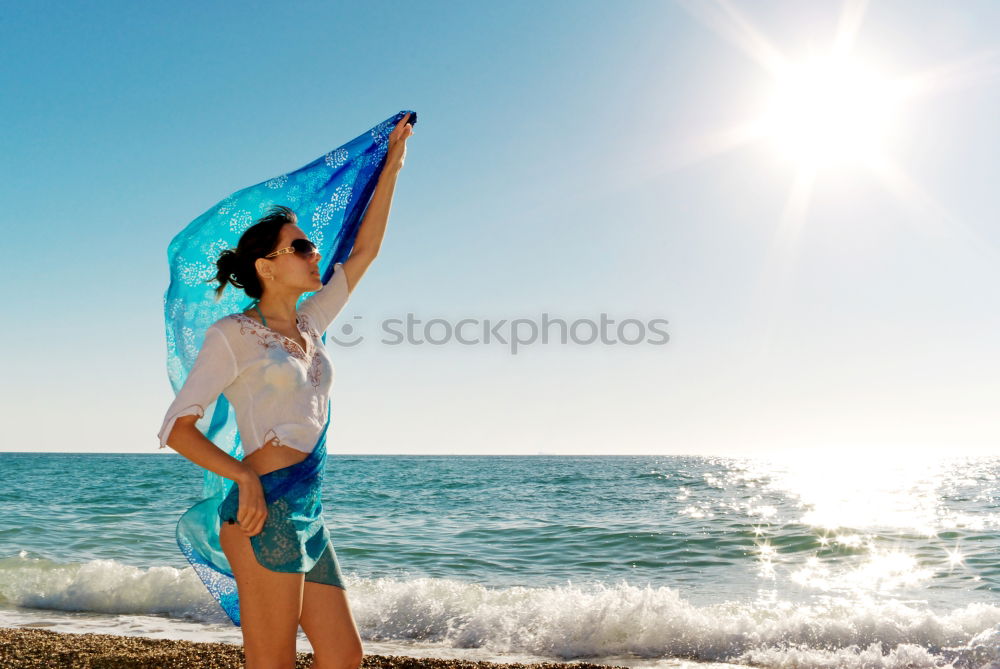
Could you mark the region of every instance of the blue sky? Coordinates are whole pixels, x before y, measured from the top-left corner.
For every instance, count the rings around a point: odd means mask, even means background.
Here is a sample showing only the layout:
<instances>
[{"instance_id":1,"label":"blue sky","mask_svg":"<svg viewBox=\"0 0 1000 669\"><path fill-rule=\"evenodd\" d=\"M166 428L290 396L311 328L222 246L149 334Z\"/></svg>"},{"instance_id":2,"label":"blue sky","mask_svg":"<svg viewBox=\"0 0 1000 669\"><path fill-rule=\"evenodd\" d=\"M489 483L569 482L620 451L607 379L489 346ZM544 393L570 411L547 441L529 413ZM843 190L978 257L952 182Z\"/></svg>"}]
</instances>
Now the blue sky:
<instances>
[{"instance_id":1,"label":"blue sky","mask_svg":"<svg viewBox=\"0 0 1000 669\"><path fill-rule=\"evenodd\" d=\"M166 375L162 299L168 281L167 244L189 221L235 190L299 167L403 109L417 109L419 119L397 187L386 242L333 329L351 322L366 340L354 348L330 346L336 370L330 453L755 454L788 451L887 453L995 453L1000 440L998 253L995 192L1000 151L1000 6L991 2L938 3L660 2L350 3L22 3L5 11L2 213L6 297L2 451L157 452L156 432L173 395ZM892 188L863 167L842 164L818 171L805 200L789 200L799 167L763 139L728 145L707 140L753 116L772 79L753 54L765 43L792 62L830 46L845 10L859 18L853 53L891 78L934 71L933 90L907 101L894 119L888 153L905 179ZM666 345L531 344L514 353L499 344L388 345L379 342L384 318L540 320L543 312L558 319L668 320Z\"/></svg>"}]
</instances>

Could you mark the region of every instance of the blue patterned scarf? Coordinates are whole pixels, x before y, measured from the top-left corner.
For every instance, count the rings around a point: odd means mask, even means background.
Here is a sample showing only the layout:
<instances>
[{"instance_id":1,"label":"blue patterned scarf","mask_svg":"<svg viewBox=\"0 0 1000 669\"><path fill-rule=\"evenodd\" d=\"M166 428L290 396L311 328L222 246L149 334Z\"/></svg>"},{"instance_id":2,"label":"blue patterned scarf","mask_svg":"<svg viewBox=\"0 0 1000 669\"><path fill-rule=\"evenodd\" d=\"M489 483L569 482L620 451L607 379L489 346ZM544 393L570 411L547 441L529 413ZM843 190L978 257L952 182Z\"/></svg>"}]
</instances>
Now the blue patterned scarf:
<instances>
[{"instance_id":1,"label":"blue patterned scarf","mask_svg":"<svg viewBox=\"0 0 1000 669\"><path fill-rule=\"evenodd\" d=\"M335 263L345 261L350 253L363 216L385 163L389 134L406 113L405 109L359 136L298 169L235 192L187 225L168 245L170 283L164 297L168 374L175 393L180 391L196 359L208 327L223 316L248 308L250 301L243 291L228 289L217 302L214 293L217 258L223 249L235 248L242 233L273 205L285 205L297 212L299 223L322 253L321 274L324 285L331 279ZM203 582L235 625L239 625L238 599L232 571L219 543L219 507L235 483L205 469L201 499L182 516L177 526L177 544ZM221 393L194 425L223 451L240 460L244 455L233 409ZM328 421L310 458L295 466L293 480L284 481L285 490L295 490L299 502L318 494L315 470L325 464ZM324 547L316 538L317 531L327 534L322 521L301 536L308 557L299 567L277 571L307 571ZM312 471L310 491L296 488L294 476L306 476ZM416 123L416 112L411 112L411 122Z\"/></svg>"}]
</instances>

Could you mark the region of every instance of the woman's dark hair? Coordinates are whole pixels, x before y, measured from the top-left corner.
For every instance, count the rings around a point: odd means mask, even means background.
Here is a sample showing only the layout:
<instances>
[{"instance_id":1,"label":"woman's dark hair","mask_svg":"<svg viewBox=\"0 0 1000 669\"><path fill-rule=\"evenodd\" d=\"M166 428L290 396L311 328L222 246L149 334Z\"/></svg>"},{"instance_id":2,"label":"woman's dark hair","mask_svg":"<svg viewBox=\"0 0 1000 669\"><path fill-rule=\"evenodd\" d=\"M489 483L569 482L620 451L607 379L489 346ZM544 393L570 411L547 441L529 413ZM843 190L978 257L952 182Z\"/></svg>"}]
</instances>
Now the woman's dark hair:
<instances>
[{"instance_id":1,"label":"woman's dark hair","mask_svg":"<svg viewBox=\"0 0 1000 669\"><path fill-rule=\"evenodd\" d=\"M241 235L236 248L223 250L216 262L218 271L216 277L208 281L218 281L219 285L215 290L215 300L219 300L228 282L243 289L247 296L258 300L262 297L263 289L255 269L255 260L272 252L277 244L282 226L289 223L297 223L297 217L294 211L287 207L279 205L274 205Z\"/></svg>"}]
</instances>

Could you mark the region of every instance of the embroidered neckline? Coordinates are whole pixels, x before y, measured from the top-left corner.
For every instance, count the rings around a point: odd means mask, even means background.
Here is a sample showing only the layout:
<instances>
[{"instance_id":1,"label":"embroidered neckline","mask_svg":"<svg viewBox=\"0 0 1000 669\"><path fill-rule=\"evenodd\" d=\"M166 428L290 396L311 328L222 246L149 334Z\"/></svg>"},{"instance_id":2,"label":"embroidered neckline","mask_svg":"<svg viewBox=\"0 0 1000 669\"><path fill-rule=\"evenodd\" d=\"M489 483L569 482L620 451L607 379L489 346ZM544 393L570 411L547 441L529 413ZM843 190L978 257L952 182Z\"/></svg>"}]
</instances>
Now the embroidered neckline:
<instances>
[{"instance_id":1,"label":"embroidered neckline","mask_svg":"<svg viewBox=\"0 0 1000 669\"><path fill-rule=\"evenodd\" d=\"M262 328L270 332L293 345L302 355L302 359L311 360L315 353L315 345L312 341L311 332L303 332L300 326L303 322L302 315L298 313L296 315L296 328L303 337L306 342L306 350L303 350L300 344L287 336L259 322L243 312L235 312L230 316L237 316L251 322L255 326ZM308 323L308 329L311 329L311 323ZM313 355L309 354L311 350Z\"/></svg>"}]
</instances>

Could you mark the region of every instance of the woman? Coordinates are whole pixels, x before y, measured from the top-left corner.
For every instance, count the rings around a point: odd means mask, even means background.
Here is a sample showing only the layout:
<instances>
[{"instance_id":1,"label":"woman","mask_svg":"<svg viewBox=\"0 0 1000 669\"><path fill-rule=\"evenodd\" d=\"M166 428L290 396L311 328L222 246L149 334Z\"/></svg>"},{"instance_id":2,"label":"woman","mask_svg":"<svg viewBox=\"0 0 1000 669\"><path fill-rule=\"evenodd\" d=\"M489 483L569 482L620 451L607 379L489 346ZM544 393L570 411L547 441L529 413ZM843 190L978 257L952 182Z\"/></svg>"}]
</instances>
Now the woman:
<instances>
[{"instance_id":1,"label":"woman","mask_svg":"<svg viewBox=\"0 0 1000 669\"><path fill-rule=\"evenodd\" d=\"M159 440L207 470L234 482L220 505L218 497L202 500L218 513L217 542L223 553L212 567L223 572L229 566L238 592L238 623L242 628L247 667L295 667L297 630L300 623L314 650L314 668L349 668L361 665L364 650L347 600L339 565L322 517L319 496L323 475L333 370L322 336L379 251L384 235L396 181L412 131L407 112L389 134L385 162L355 238L353 250L343 263L337 263L326 285L321 280L319 251L299 226L294 210L277 205L242 234L235 249L223 251L216 263L219 294L229 282L255 300L251 308L220 318L208 328L196 361L165 417ZM245 456L241 461L215 445L196 425L222 392L234 409ZM212 533L203 513L187 531ZM296 309L302 293L316 291Z\"/></svg>"}]
</instances>

